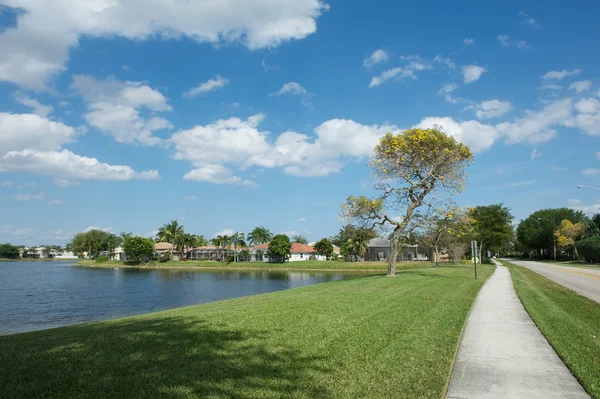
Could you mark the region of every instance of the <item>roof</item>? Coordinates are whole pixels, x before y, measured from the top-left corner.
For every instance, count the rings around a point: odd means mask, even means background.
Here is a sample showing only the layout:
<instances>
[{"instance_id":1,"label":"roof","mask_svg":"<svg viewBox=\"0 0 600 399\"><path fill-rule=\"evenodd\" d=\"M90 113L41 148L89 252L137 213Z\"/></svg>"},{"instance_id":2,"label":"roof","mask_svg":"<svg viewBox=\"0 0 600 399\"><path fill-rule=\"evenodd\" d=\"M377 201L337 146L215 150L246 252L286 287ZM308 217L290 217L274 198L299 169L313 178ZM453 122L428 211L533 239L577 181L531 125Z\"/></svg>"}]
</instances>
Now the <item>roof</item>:
<instances>
[{"instance_id":1,"label":"roof","mask_svg":"<svg viewBox=\"0 0 600 399\"><path fill-rule=\"evenodd\" d=\"M381 237L377 237L372 239L369 241L369 247L382 247L389 248L390 246L390 241L382 238Z\"/></svg>"},{"instance_id":2,"label":"roof","mask_svg":"<svg viewBox=\"0 0 600 399\"><path fill-rule=\"evenodd\" d=\"M173 249L173 245L170 243L164 242L154 243L154 250L169 250Z\"/></svg>"},{"instance_id":3,"label":"roof","mask_svg":"<svg viewBox=\"0 0 600 399\"><path fill-rule=\"evenodd\" d=\"M291 249L291 253L314 253L316 252L312 246L298 243L293 243ZM255 250L267 250L269 246L268 243L264 243L259 245L249 248Z\"/></svg>"}]
</instances>

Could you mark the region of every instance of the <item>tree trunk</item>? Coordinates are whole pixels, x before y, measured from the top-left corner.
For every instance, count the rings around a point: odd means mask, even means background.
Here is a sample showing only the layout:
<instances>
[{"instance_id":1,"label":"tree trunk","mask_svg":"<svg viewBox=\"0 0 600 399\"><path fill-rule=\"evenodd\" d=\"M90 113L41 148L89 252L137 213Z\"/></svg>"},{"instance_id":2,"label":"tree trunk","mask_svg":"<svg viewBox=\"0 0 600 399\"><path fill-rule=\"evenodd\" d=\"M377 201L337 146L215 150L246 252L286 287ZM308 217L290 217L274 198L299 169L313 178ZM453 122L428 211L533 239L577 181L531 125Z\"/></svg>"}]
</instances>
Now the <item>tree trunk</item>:
<instances>
[{"instance_id":1,"label":"tree trunk","mask_svg":"<svg viewBox=\"0 0 600 399\"><path fill-rule=\"evenodd\" d=\"M434 251L435 263L435 267L439 267L439 251L437 246L434 246Z\"/></svg>"},{"instance_id":2,"label":"tree trunk","mask_svg":"<svg viewBox=\"0 0 600 399\"><path fill-rule=\"evenodd\" d=\"M396 264L398 252L398 243L399 239L394 235L390 241L390 253L388 261L388 272L387 276L390 277L394 277L396 274Z\"/></svg>"}]
</instances>

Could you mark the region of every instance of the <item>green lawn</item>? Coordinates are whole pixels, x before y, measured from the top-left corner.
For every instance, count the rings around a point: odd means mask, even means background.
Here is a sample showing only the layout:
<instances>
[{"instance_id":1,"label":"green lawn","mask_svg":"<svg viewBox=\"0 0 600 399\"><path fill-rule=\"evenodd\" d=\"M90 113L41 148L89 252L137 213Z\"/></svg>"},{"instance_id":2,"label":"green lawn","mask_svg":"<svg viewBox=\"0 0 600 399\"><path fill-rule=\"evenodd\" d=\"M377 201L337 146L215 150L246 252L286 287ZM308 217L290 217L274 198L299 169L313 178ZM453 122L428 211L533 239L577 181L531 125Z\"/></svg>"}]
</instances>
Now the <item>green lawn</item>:
<instances>
[{"instance_id":1,"label":"green lawn","mask_svg":"<svg viewBox=\"0 0 600 399\"><path fill-rule=\"evenodd\" d=\"M0 374L2 381L1 394L16 398L200 398L206 397L267 398L293 397L298 398L441 398L447 384L460 333L477 292L493 269L485 264L480 270L481 279L474 281L470 265L405 270L395 278L375 276L322 284L290 290L97 323L16 335L0 337Z\"/></svg>"},{"instance_id":2,"label":"green lawn","mask_svg":"<svg viewBox=\"0 0 600 399\"><path fill-rule=\"evenodd\" d=\"M517 293L534 322L572 372L593 397L600 399L600 304L581 296L566 288L532 271L503 261L502 263L509 267Z\"/></svg>"},{"instance_id":3,"label":"green lawn","mask_svg":"<svg viewBox=\"0 0 600 399\"><path fill-rule=\"evenodd\" d=\"M215 268L224 269L228 268L253 269L279 269L302 270L350 270L387 271L387 262L352 262L330 261L311 261L311 260L295 262L276 263L258 262L233 262L229 263L212 261L171 261L163 263L153 262L138 266L127 266L121 261L110 261L102 263L98 263L93 260L81 260L77 264L81 266L102 267L133 267L156 268ZM418 261L409 262L397 262L397 270L401 270L424 267L431 267L434 263Z\"/></svg>"}]
</instances>

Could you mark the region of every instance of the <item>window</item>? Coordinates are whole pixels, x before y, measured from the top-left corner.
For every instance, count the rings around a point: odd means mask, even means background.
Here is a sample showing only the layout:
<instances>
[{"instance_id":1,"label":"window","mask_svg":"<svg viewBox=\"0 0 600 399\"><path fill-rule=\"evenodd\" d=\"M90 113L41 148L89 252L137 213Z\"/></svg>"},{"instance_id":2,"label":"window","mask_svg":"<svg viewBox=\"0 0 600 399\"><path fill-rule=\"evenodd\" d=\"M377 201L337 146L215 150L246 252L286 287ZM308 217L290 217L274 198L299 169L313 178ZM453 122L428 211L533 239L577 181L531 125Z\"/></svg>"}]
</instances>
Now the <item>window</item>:
<instances>
[{"instance_id":1,"label":"window","mask_svg":"<svg viewBox=\"0 0 600 399\"><path fill-rule=\"evenodd\" d=\"M302 259L303 259L303 255L301 252L300 257Z\"/></svg>"}]
</instances>

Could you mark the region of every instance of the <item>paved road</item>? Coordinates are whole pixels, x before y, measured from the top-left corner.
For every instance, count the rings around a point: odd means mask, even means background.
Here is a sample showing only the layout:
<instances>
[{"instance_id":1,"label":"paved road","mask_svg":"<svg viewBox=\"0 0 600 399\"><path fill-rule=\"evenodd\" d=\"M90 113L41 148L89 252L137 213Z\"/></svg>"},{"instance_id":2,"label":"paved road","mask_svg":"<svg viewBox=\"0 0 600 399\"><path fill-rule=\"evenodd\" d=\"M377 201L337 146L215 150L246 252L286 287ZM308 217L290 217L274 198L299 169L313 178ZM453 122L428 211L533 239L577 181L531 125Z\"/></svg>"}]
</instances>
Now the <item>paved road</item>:
<instances>
[{"instance_id":1,"label":"paved road","mask_svg":"<svg viewBox=\"0 0 600 399\"><path fill-rule=\"evenodd\" d=\"M573 398L590 398L559 358L532 321L522 305L514 289L509 270L505 267L500 265L482 288L473 306L464 330L446 398L450 399L483 398L517 398L534 399Z\"/></svg>"},{"instance_id":2,"label":"paved road","mask_svg":"<svg viewBox=\"0 0 600 399\"><path fill-rule=\"evenodd\" d=\"M509 260L510 262L519 266L525 267L588 298L600 303L600 270L562 266L546 263L530 261L521 261Z\"/></svg>"}]
</instances>

